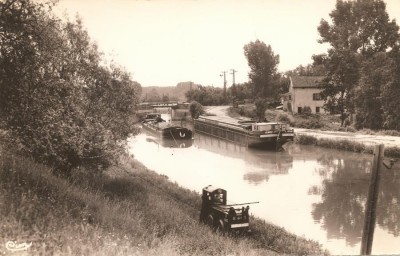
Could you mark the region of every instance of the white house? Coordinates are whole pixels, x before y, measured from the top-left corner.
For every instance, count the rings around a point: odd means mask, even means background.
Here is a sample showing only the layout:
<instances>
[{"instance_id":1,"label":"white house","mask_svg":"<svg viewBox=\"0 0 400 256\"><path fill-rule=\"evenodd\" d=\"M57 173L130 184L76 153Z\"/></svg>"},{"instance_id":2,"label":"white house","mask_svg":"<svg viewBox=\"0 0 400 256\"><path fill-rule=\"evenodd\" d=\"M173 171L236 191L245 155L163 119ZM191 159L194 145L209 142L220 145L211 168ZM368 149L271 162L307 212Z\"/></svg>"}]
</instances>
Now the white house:
<instances>
[{"instance_id":1,"label":"white house","mask_svg":"<svg viewBox=\"0 0 400 256\"><path fill-rule=\"evenodd\" d=\"M309 107L312 113L325 113L325 110L323 108L324 101L321 96L320 93L322 90L320 83L324 77L320 76L294 76L290 78L290 83L289 92L283 95L283 110L288 111L294 113L302 113L305 107Z\"/></svg>"}]
</instances>

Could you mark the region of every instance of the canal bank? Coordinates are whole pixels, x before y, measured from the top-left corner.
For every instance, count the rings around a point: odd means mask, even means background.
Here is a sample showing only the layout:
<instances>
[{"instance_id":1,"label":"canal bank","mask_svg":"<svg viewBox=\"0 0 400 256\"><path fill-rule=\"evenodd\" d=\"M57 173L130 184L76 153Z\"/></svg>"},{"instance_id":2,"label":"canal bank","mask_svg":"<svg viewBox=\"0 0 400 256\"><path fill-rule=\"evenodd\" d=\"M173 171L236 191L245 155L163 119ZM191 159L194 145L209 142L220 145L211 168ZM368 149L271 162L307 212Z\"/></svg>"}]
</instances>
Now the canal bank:
<instances>
[{"instance_id":1,"label":"canal bank","mask_svg":"<svg viewBox=\"0 0 400 256\"><path fill-rule=\"evenodd\" d=\"M252 218L252 226L254 230L254 236L238 237L223 236L214 232L208 226L200 224L198 220L201 202L199 194L173 183L164 175L157 174L129 157L122 157L122 165L110 168L105 174L95 174L87 170L75 170L68 180L53 175L51 168L33 162L29 159L3 153L0 157L0 206L0 215L2 231L0 238L0 255L12 254L13 245L29 245L25 252L31 255L208 255L276 255L271 246L285 254L298 255L320 255L324 252L317 243L291 234L282 229Z\"/></svg>"}]
</instances>

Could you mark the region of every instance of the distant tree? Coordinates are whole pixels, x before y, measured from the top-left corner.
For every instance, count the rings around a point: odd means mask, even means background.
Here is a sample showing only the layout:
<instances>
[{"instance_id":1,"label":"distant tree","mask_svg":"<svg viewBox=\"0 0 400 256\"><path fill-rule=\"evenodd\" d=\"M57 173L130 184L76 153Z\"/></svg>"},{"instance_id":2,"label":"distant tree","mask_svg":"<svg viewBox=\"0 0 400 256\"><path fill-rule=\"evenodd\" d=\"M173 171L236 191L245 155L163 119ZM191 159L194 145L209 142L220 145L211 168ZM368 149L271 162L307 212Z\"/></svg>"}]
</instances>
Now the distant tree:
<instances>
[{"instance_id":1,"label":"distant tree","mask_svg":"<svg viewBox=\"0 0 400 256\"><path fill-rule=\"evenodd\" d=\"M236 99L239 100L251 99L252 97L252 89L251 84L246 82L247 83L237 84L235 85L236 95ZM232 87L231 87L229 88L228 89L228 95L232 95L232 91L231 93Z\"/></svg>"},{"instance_id":2,"label":"distant tree","mask_svg":"<svg viewBox=\"0 0 400 256\"><path fill-rule=\"evenodd\" d=\"M327 72L326 78L323 84L325 88L322 94L326 102L325 107L331 111L337 111L341 114L342 126L348 112L354 114L354 91L360 77L361 62L371 57L378 52L384 52L395 45L399 38L398 31L398 26L394 20L390 21L387 14L385 3L381 0L345 1L338 0L336 4L336 9L330 13L332 24L322 19L318 28L319 33L321 37L319 43L329 43L331 47L328 51L324 62Z\"/></svg>"},{"instance_id":3,"label":"distant tree","mask_svg":"<svg viewBox=\"0 0 400 256\"><path fill-rule=\"evenodd\" d=\"M162 100L162 99L156 90L156 89L153 88L147 95L146 101L151 102L161 102Z\"/></svg>"},{"instance_id":4,"label":"distant tree","mask_svg":"<svg viewBox=\"0 0 400 256\"><path fill-rule=\"evenodd\" d=\"M163 95L162 100L162 102L167 102L171 99L169 99L169 95Z\"/></svg>"},{"instance_id":5,"label":"distant tree","mask_svg":"<svg viewBox=\"0 0 400 256\"><path fill-rule=\"evenodd\" d=\"M214 87L212 86L198 86L197 90L193 90L186 92L186 96L188 101L196 101L205 106L217 105L221 105L226 103L223 95L223 89Z\"/></svg>"},{"instance_id":6,"label":"distant tree","mask_svg":"<svg viewBox=\"0 0 400 256\"><path fill-rule=\"evenodd\" d=\"M204 112L203 107L201 104L195 101L192 101L189 106L189 110L191 114L191 117L194 119L198 118L198 116L202 114Z\"/></svg>"},{"instance_id":7,"label":"distant tree","mask_svg":"<svg viewBox=\"0 0 400 256\"><path fill-rule=\"evenodd\" d=\"M271 46L267 45L259 40L254 41L256 42L250 42L244 46L244 53L248 61L248 64L250 68L249 76L250 82L253 87L253 96L267 98L271 101L273 101L279 96L278 89L277 90L278 85L277 81L280 76L277 71L277 67L279 63L279 55L275 55L272 50Z\"/></svg>"}]
</instances>

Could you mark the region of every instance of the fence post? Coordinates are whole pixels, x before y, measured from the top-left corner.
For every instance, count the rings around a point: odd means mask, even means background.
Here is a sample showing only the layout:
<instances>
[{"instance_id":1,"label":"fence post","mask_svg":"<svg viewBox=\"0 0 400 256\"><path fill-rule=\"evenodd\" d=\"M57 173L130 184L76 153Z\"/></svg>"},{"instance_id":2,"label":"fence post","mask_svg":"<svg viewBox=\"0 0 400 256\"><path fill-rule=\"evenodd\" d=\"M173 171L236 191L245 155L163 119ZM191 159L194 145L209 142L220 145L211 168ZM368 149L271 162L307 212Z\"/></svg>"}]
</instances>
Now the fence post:
<instances>
[{"instance_id":1,"label":"fence post","mask_svg":"<svg viewBox=\"0 0 400 256\"><path fill-rule=\"evenodd\" d=\"M364 224L362 237L360 255L370 255L371 253L374 233L376 217L376 208L378 199L380 178L380 174L384 153L384 145L383 144L375 146L374 151L374 156L369 188L368 193L365 210Z\"/></svg>"}]
</instances>

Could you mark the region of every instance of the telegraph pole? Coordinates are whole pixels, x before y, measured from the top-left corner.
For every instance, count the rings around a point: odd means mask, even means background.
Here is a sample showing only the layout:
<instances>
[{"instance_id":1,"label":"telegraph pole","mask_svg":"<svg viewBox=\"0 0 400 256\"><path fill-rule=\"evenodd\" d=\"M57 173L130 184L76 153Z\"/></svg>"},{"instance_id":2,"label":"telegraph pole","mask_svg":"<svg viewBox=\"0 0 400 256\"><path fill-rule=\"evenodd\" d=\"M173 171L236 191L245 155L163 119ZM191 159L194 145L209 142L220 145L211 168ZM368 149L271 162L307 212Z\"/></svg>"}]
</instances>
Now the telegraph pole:
<instances>
[{"instance_id":1,"label":"telegraph pole","mask_svg":"<svg viewBox=\"0 0 400 256\"><path fill-rule=\"evenodd\" d=\"M222 71L220 75L222 77L223 75L224 79L224 89L223 94L225 100L226 98L226 82L227 84L226 79L226 75L227 71Z\"/></svg>"},{"instance_id":2,"label":"telegraph pole","mask_svg":"<svg viewBox=\"0 0 400 256\"><path fill-rule=\"evenodd\" d=\"M236 95L235 80L235 73L239 71L234 70L236 69L231 69L231 73L233 77L232 90L232 94L233 106L236 107L237 107L235 103L236 101Z\"/></svg>"}]
</instances>

